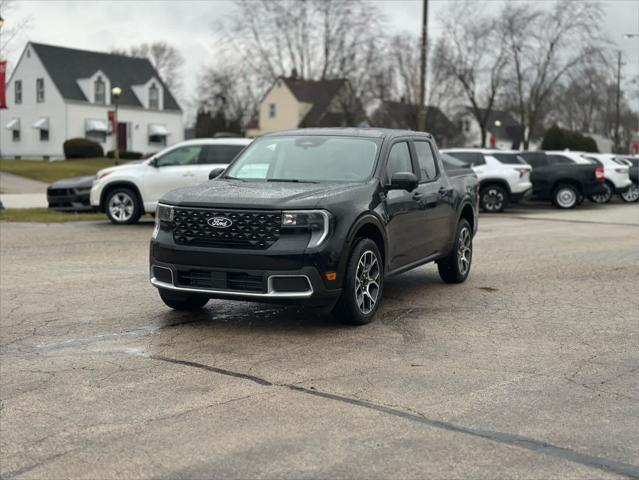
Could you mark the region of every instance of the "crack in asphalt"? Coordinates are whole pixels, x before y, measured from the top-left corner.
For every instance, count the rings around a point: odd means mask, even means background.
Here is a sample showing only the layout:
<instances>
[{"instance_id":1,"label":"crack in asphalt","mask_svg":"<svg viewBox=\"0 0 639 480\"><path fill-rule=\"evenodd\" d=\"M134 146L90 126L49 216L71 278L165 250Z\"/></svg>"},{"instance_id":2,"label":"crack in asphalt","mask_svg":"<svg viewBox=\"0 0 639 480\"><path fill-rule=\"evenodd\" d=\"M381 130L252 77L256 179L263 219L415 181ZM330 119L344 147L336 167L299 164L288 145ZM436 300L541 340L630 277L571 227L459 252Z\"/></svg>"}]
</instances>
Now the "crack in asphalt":
<instances>
[{"instance_id":1,"label":"crack in asphalt","mask_svg":"<svg viewBox=\"0 0 639 480\"><path fill-rule=\"evenodd\" d=\"M504 218L511 218L523 220L542 221L560 222L567 223L591 224L602 225L613 225L620 226L639 227L639 224L634 224L614 222L609 222L593 221L585 220L563 219L548 218L536 217L529 217L518 215L503 215Z\"/></svg>"},{"instance_id":2,"label":"crack in asphalt","mask_svg":"<svg viewBox=\"0 0 639 480\"><path fill-rule=\"evenodd\" d=\"M313 387L308 388L294 384L278 383L271 382L263 378L195 362L154 355L147 356L147 358L195 368L227 376L248 380L263 386L269 386L285 388L295 392L339 402L393 416L431 427L480 438L507 445L521 448L603 471L620 475L639 480L639 467L619 461L578 452L573 450L516 434L471 428L444 421L430 419L416 411L410 412L360 399L322 391L318 390Z\"/></svg>"}]
</instances>

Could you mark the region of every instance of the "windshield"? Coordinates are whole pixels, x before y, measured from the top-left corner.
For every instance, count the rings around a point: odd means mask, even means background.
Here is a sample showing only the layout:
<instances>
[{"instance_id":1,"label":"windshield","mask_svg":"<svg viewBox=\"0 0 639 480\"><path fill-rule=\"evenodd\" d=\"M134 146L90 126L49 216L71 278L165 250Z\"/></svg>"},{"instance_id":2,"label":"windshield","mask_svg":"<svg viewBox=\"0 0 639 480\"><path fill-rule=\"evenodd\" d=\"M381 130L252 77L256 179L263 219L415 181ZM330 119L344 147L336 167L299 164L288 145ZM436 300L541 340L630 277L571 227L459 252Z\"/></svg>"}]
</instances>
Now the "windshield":
<instances>
[{"instance_id":1,"label":"windshield","mask_svg":"<svg viewBox=\"0 0 639 480\"><path fill-rule=\"evenodd\" d=\"M379 141L375 139L331 136L279 136L265 138L255 141L231 166L224 177L255 181L314 182L352 182L363 181L369 178L373 171L379 147Z\"/></svg>"}]
</instances>

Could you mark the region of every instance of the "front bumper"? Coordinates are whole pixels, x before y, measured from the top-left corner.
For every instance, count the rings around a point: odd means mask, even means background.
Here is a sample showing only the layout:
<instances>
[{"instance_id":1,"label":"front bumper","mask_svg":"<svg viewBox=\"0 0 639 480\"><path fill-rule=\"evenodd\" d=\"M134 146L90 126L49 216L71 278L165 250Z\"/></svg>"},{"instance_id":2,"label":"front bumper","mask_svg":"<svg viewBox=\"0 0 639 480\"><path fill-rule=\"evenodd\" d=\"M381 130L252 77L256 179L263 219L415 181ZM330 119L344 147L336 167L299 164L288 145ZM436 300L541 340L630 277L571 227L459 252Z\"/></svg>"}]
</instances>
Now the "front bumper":
<instances>
[{"instance_id":1,"label":"front bumper","mask_svg":"<svg viewBox=\"0 0 639 480\"><path fill-rule=\"evenodd\" d=\"M84 211L91 211L95 210L90 203L89 192L84 190L80 191L70 188L72 189L49 189L47 192L48 207L52 210L59 211L77 212Z\"/></svg>"}]
</instances>

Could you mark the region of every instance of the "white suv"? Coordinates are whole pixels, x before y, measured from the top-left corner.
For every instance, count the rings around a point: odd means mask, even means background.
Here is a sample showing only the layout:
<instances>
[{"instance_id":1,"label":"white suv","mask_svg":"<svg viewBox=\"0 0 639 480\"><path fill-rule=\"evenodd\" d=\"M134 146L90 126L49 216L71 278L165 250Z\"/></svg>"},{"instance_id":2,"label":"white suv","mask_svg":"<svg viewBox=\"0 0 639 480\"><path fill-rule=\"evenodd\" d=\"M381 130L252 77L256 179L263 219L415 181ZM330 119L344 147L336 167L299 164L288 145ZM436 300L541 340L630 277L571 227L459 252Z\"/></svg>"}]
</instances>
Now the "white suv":
<instances>
[{"instance_id":1,"label":"white suv","mask_svg":"<svg viewBox=\"0 0 639 480\"><path fill-rule=\"evenodd\" d=\"M110 221L117 224L135 224L144 213L154 213L159 199L168 191L182 187L194 185L207 181L212 170L219 167L225 168L252 140L241 138L224 138L222 139L194 139L179 143L165 149L142 162L111 167L98 171L91 190L90 197L91 205L106 213Z\"/></svg>"},{"instance_id":2,"label":"white suv","mask_svg":"<svg viewBox=\"0 0 639 480\"><path fill-rule=\"evenodd\" d=\"M532 192L532 184L530 178L532 167L526 163L524 159L520 157L516 151L510 151L487 149L445 149L440 150L469 164L480 180L480 207L487 212L501 212L511 203L516 203Z\"/></svg>"}]
</instances>

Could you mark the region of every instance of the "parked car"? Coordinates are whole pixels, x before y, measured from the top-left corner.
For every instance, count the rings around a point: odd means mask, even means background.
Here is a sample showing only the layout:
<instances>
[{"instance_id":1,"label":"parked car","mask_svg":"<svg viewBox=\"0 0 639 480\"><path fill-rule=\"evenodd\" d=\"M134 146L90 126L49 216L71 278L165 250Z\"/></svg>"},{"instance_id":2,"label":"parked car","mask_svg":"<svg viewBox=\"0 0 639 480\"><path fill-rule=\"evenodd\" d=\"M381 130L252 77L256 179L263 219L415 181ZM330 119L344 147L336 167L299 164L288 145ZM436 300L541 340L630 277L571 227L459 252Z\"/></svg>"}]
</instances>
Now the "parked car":
<instances>
[{"instance_id":1,"label":"parked car","mask_svg":"<svg viewBox=\"0 0 639 480\"><path fill-rule=\"evenodd\" d=\"M503 211L511 203L516 203L529 194L532 188L532 184L530 180L531 168L526 162L515 154L497 150L481 149L445 149L441 151L470 164L480 181L480 206L483 211L494 213Z\"/></svg>"},{"instance_id":2,"label":"parked car","mask_svg":"<svg viewBox=\"0 0 639 480\"><path fill-rule=\"evenodd\" d=\"M587 160L594 160L599 162L603 165L605 181L604 185L605 191L600 194L591 196L590 200L596 203L608 203L612 198L614 194L622 194L628 191L632 185L629 175L629 167L626 163L616 158L615 154L603 154L583 153L581 156Z\"/></svg>"},{"instance_id":3,"label":"parked car","mask_svg":"<svg viewBox=\"0 0 639 480\"><path fill-rule=\"evenodd\" d=\"M213 167L225 168L236 155L251 143L251 139L238 138L208 139L199 138L182 142L165 149L140 163L109 167L98 172L90 193L90 202L92 206L106 213L110 221L117 224L129 224L136 223L142 214L155 212L159 198L169 191L178 188L193 185L207 181L209 173Z\"/></svg>"},{"instance_id":4,"label":"parked car","mask_svg":"<svg viewBox=\"0 0 639 480\"><path fill-rule=\"evenodd\" d=\"M299 130L269 134L257 139L221 174L216 170L207 184L175 190L163 196L158 206L150 251L151 281L167 306L180 310L200 309L211 298L300 303L331 308L344 323L365 324L372 320L382 299L384 279L429 262L437 262L440 277L447 283L461 283L469 276L472 258L472 240L477 228L478 180L472 171L452 178L443 168L432 135L410 131L344 128Z\"/></svg>"},{"instance_id":5,"label":"parked car","mask_svg":"<svg viewBox=\"0 0 639 480\"><path fill-rule=\"evenodd\" d=\"M627 191L620 194L621 199L626 202L637 202L639 199L639 157L621 156L622 157L617 157L629 166L629 177L632 182L631 187Z\"/></svg>"},{"instance_id":6,"label":"parked car","mask_svg":"<svg viewBox=\"0 0 639 480\"><path fill-rule=\"evenodd\" d=\"M90 203L90 193L95 176L83 176L56 181L47 188L48 209L58 211L75 212L92 211L96 209Z\"/></svg>"},{"instance_id":7,"label":"parked car","mask_svg":"<svg viewBox=\"0 0 639 480\"><path fill-rule=\"evenodd\" d=\"M540 151L529 151L527 152L519 152L519 156L533 167L531 178L533 186L531 199L542 200L550 200L555 207L563 209L573 208L582 202L585 197L599 194L605 191L604 184L604 167L593 163L579 163L572 161L569 157L570 152L551 153Z\"/></svg>"}]
</instances>

